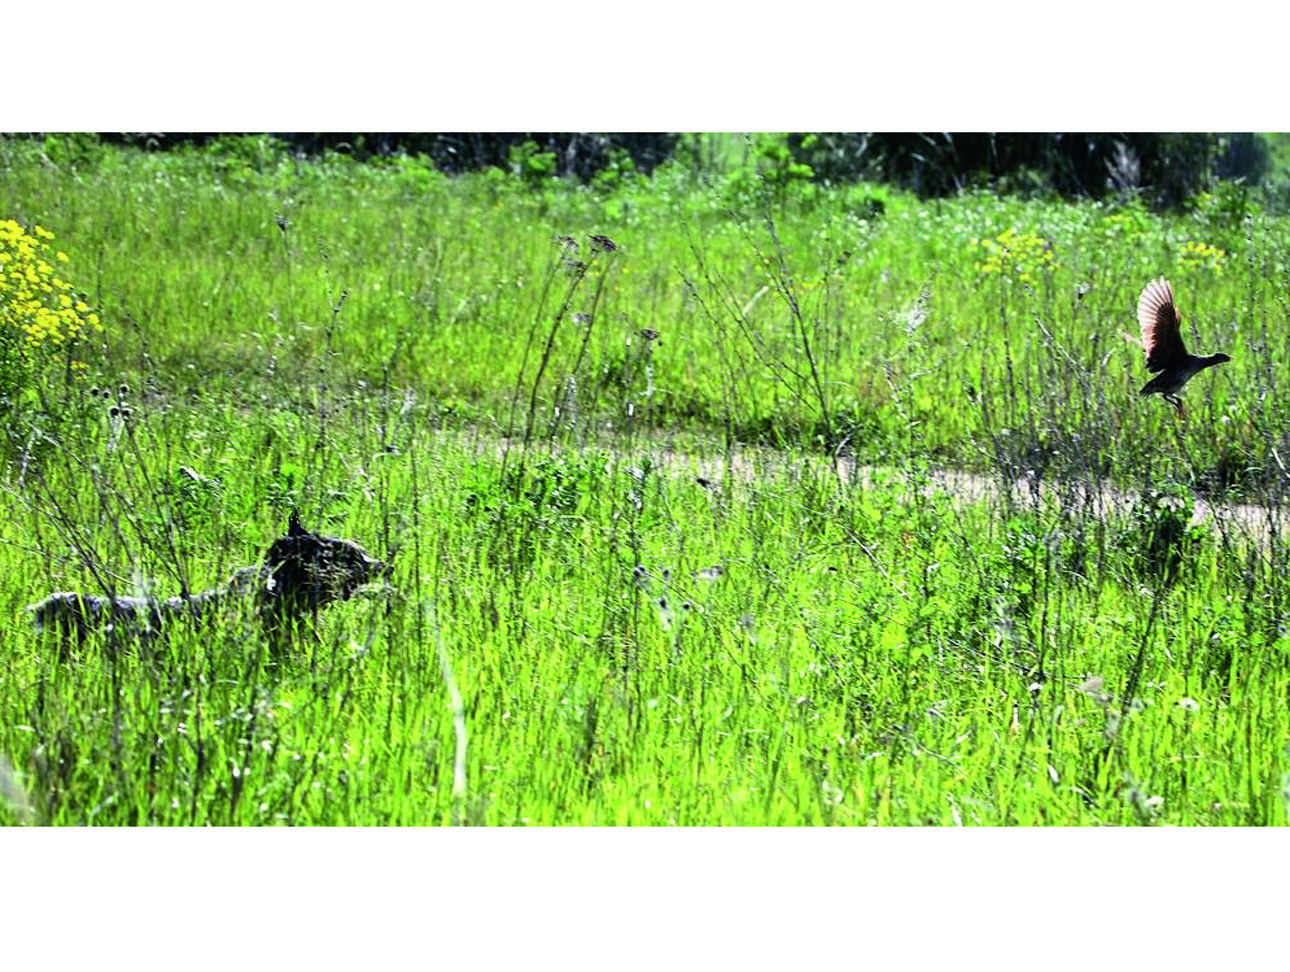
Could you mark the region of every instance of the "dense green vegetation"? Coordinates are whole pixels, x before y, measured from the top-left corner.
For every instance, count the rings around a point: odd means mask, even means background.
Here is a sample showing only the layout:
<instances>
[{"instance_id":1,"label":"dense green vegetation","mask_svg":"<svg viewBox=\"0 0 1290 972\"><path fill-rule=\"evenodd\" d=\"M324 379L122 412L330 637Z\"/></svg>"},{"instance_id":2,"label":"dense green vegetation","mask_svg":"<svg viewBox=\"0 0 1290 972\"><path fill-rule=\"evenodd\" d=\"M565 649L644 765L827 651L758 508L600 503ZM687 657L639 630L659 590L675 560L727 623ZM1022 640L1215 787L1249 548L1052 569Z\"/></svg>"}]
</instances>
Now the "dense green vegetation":
<instances>
[{"instance_id":1,"label":"dense green vegetation","mask_svg":"<svg viewBox=\"0 0 1290 972\"><path fill-rule=\"evenodd\" d=\"M0 681L0 785L9 819L56 823L920 824L1283 823L1290 715L1281 523L1286 454L1286 222L1246 188L1222 183L1175 214L1156 214L1134 199L1076 203L975 192L930 202L876 185L821 186L771 145L713 169L682 158L644 177L624 162L582 185L553 178L543 159L518 154L511 169L447 177L422 160L293 159L262 138L160 155L66 139L0 141L0 218L47 230L103 331L25 346L22 378L5 384L6 446ZM21 608L52 590L176 593L206 587L257 558L297 507L308 525L358 541L396 565L390 584L328 611L318 640L276 655L245 617L138 647L96 637L60 663L54 643L33 633ZM1187 387L1188 417L1136 394L1148 375L1130 343L1141 286L1162 273L1175 284L1191 349L1234 358ZM935 474L942 466L980 473L972 489Z\"/></svg>"}]
</instances>

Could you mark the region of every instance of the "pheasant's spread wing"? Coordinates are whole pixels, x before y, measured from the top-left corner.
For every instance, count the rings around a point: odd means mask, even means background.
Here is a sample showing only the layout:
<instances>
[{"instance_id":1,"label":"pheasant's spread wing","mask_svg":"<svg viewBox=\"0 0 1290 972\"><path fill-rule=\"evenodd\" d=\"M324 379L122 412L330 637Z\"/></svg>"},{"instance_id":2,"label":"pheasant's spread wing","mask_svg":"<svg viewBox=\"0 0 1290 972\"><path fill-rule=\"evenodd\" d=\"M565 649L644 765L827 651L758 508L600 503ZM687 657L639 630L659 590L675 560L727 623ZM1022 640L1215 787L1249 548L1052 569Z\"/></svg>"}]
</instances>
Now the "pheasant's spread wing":
<instances>
[{"instance_id":1,"label":"pheasant's spread wing","mask_svg":"<svg viewBox=\"0 0 1290 972\"><path fill-rule=\"evenodd\" d=\"M1161 371L1185 357L1187 352L1180 333L1180 316L1176 308L1172 289L1167 280L1162 277L1148 284L1140 296L1138 313L1143 345L1147 354L1147 367L1150 372Z\"/></svg>"}]
</instances>

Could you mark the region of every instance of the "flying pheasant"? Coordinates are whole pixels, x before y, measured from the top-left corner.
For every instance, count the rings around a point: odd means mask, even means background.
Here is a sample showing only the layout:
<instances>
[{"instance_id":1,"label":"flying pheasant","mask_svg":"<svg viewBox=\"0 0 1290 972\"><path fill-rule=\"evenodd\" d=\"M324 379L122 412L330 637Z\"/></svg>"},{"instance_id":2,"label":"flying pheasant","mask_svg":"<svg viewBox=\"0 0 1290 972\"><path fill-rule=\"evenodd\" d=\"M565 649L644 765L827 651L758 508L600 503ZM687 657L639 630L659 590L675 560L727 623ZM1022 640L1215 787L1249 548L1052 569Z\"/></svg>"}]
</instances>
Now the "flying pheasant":
<instances>
[{"instance_id":1,"label":"flying pheasant","mask_svg":"<svg viewBox=\"0 0 1290 972\"><path fill-rule=\"evenodd\" d=\"M1209 367L1230 361L1230 357L1221 352L1203 358L1188 353L1180 333L1181 316L1176 308L1173 291L1168 281L1162 277L1146 285L1138 302L1138 315L1141 332L1141 344L1147 355L1146 366L1151 373L1159 372L1139 391L1142 396L1158 393L1182 415L1184 411L1178 395L1191 376Z\"/></svg>"}]
</instances>

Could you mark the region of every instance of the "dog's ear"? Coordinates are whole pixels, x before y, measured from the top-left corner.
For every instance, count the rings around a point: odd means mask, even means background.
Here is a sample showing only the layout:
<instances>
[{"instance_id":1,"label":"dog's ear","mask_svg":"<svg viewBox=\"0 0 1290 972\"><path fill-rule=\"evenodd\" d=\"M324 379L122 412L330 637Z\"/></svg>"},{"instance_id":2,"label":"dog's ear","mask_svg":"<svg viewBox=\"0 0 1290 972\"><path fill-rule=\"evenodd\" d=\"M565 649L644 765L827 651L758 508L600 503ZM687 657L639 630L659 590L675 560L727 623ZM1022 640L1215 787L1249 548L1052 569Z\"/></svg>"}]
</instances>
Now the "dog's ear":
<instances>
[{"instance_id":1,"label":"dog's ear","mask_svg":"<svg viewBox=\"0 0 1290 972\"><path fill-rule=\"evenodd\" d=\"M308 533L303 527L300 521L298 510L293 508L289 517L288 532L288 536L296 536Z\"/></svg>"}]
</instances>

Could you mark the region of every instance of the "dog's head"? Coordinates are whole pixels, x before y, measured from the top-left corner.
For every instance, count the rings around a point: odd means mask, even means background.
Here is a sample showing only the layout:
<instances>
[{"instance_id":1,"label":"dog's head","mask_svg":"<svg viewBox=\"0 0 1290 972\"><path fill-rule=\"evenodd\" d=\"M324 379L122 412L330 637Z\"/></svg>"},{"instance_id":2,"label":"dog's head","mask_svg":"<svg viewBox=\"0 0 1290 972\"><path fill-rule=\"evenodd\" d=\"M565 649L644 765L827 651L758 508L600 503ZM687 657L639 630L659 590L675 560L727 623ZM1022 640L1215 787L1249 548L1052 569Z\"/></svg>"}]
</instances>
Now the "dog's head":
<instances>
[{"instance_id":1,"label":"dog's head","mask_svg":"<svg viewBox=\"0 0 1290 972\"><path fill-rule=\"evenodd\" d=\"M392 567L373 557L360 545L352 541L323 535L307 530L301 525L298 515L294 511L290 517L287 534L274 541L265 556L265 565L272 572L268 589L276 597L316 607L351 597L357 589L367 583L389 575Z\"/></svg>"}]
</instances>

